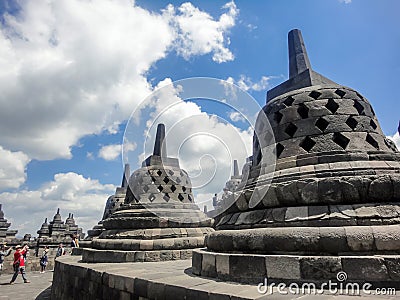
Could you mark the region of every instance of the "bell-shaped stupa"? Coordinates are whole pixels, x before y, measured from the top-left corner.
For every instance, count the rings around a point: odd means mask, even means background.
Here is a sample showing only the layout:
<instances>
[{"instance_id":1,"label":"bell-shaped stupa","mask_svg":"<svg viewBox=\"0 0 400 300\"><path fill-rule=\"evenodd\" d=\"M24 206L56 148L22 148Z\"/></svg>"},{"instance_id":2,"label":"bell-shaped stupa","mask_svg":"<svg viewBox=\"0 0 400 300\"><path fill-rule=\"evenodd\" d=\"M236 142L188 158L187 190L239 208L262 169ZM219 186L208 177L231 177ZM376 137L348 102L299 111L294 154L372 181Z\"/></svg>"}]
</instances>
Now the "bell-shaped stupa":
<instances>
[{"instance_id":1,"label":"bell-shaped stupa","mask_svg":"<svg viewBox=\"0 0 400 300\"><path fill-rule=\"evenodd\" d=\"M193 257L193 269L195 274L215 277L228 280L262 282L267 277L271 280L293 280L310 282L336 279L338 272L346 272L348 280L392 285L400 282L400 154L392 141L385 137L372 107L366 98L353 89L338 84L312 70L300 31L296 29L289 32L289 79L268 92L266 105L260 115L265 115L271 126L267 126L261 116L256 123L252 162L247 180L241 183L234 203L216 225L217 231L206 237L207 251L195 251ZM210 254L216 259L209 259Z\"/></svg>"},{"instance_id":2,"label":"bell-shaped stupa","mask_svg":"<svg viewBox=\"0 0 400 300\"><path fill-rule=\"evenodd\" d=\"M93 240L90 248L83 249L83 261L90 262L116 262L139 261L152 261L185 259L191 257L192 249L204 247L204 236L208 233L213 231L212 226L213 220L200 211L194 201L190 179L187 173L180 168L178 159L167 157L165 142L165 128L163 124L158 124L153 154L143 161L141 168L137 170L130 176L124 204L111 213L107 218L102 221L103 230L99 237Z\"/></svg>"}]
</instances>

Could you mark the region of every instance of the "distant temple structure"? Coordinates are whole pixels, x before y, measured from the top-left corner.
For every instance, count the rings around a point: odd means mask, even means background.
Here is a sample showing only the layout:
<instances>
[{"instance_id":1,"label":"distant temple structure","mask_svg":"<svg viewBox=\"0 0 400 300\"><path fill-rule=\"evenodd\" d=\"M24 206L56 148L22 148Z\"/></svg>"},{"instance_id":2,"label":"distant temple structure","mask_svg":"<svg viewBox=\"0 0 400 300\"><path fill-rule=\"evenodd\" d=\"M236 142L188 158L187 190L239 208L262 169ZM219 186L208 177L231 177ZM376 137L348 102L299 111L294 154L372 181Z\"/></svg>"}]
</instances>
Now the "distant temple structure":
<instances>
[{"instance_id":1,"label":"distant temple structure","mask_svg":"<svg viewBox=\"0 0 400 300\"><path fill-rule=\"evenodd\" d=\"M12 224L6 221L8 220L4 218L4 213L2 210L2 204L0 204L0 242L7 242L9 243L16 239L15 235L16 235L18 231L16 230L10 230L9 228L11 225Z\"/></svg>"},{"instance_id":2,"label":"distant temple structure","mask_svg":"<svg viewBox=\"0 0 400 300\"><path fill-rule=\"evenodd\" d=\"M38 235L37 241L38 245L42 246L47 245L51 247L57 246L60 242L64 244L69 245L71 239L69 235L76 235L79 239L83 239L84 235L82 229L76 225L73 214L69 213L68 217L64 223L62 220L60 213L60 209L57 209L57 213L54 215L53 220L48 223L47 218L45 220L40 229L37 231Z\"/></svg>"}]
</instances>

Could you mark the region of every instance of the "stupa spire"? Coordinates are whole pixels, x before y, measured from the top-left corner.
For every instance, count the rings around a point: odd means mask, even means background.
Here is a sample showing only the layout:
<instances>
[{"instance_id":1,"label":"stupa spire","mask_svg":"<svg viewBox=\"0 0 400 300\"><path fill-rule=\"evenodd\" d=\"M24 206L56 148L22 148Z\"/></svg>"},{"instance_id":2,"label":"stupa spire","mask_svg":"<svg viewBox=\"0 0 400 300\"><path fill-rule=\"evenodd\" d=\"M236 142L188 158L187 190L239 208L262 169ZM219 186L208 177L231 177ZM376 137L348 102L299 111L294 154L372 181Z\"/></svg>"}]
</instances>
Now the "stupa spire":
<instances>
[{"instance_id":1,"label":"stupa spire","mask_svg":"<svg viewBox=\"0 0 400 300\"><path fill-rule=\"evenodd\" d=\"M306 87L321 85L337 85L335 82L316 72L312 68L307 53L302 35L300 29L293 29L288 33L289 67L289 78L285 81L267 92L267 101L268 101L278 96L288 92Z\"/></svg>"},{"instance_id":2,"label":"stupa spire","mask_svg":"<svg viewBox=\"0 0 400 300\"><path fill-rule=\"evenodd\" d=\"M156 137L155 142L153 153L153 155L164 157L167 157L165 139L165 125L161 123L162 124L158 124L157 129Z\"/></svg>"},{"instance_id":3,"label":"stupa spire","mask_svg":"<svg viewBox=\"0 0 400 300\"><path fill-rule=\"evenodd\" d=\"M238 161L236 160L234 160L234 165L233 176L239 176L239 174Z\"/></svg>"},{"instance_id":4,"label":"stupa spire","mask_svg":"<svg viewBox=\"0 0 400 300\"><path fill-rule=\"evenodd\" d=\"M309 60L303 38L300 29L294 29L289 32L288 36L289 58L289 78L295 77L297 75L308 69L311 69L310 61Z\"/></svg>"}]
</instances>

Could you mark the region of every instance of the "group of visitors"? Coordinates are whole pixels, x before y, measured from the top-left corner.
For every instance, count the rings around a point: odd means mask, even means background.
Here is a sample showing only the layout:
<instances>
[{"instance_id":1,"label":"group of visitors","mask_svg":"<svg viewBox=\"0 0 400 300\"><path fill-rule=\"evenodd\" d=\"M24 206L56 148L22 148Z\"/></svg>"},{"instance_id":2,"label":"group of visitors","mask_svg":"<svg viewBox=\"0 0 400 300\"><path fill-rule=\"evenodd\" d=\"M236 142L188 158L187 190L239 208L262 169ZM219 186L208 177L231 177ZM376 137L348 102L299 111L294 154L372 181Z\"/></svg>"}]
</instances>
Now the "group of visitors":
<instances>
[{"instance_id":1,"label":"group of visitors","mask_svg":"<svg viewBox=\"0 0 400 300\"><path fill-rule=\"evenodd\" d=\"M10 282L11 285L15 282L20 272L25 283L30 283L26 276L25 266L27 258L27 254L30 247L26 244L22 246L18 244L15 248L13 264L14 273ZM7 247L6 243L0 245L0 276L3 269L3 265L5 257L10 255L12 251L12 247ZM41 268L40 273L45 273L46 269L49 259L48 255L49 253L49 246L45 246L45 247L40 258L40 266ZM58 247L56 252L55 259L66 254L66 252L63 244L61 242ZM71 248L79 247L79 243L78 239L75 235L71 235Z\"/></svg>"}]
</instances>

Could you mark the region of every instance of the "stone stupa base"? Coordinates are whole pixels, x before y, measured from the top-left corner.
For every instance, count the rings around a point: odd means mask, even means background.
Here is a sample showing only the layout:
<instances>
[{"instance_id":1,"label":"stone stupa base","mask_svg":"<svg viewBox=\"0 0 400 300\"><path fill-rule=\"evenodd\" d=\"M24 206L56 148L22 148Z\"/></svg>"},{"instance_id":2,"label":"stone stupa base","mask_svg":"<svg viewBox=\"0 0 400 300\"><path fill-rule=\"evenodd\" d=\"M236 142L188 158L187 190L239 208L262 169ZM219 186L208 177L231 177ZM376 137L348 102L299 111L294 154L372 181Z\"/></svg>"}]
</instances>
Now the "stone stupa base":
<instances>
[{"instance_id":1,"label":"stone stupa base","mask_svg":"<svg viewBox=\"0 0 400 300\"><path fill-rule=\"evenodd\" d=\"M246 283L260 283L267 277L269 282L312 282L321 284L330 280L336 280L338 276L345 276L348 282L359 282L370 283L375 286L400 287L400 254L398 250L400 243L400 225L390 225L386 226L355 226L333 227L303 227L227 230L217 231L208 235L206 241L207 249L194 249L192 260L193 274L225 280Z\"/></svg>"},{"instance_id":2,"label":"stone stupa base","mask_svg":"<svg viewBox=\"0 0 400 300\"><path fill-rule=\"evenodd\" d=\"M368 255L362 256L340 255L336 256L290 255L263 255L257 254L221 253L209 251L205 249L197 249L193 251L192 262L192 270L193 274L203 277L217 278L220 280L255 284L264 282L267 277L268 283L313 283L319 286L330 281L338 283L368 283L375 287L400 288L400 255Z\"/></svg>"}]
</instances>

